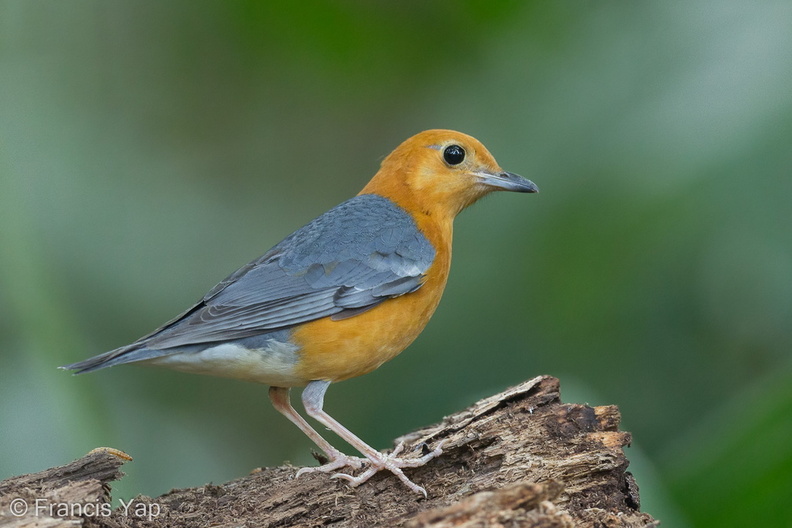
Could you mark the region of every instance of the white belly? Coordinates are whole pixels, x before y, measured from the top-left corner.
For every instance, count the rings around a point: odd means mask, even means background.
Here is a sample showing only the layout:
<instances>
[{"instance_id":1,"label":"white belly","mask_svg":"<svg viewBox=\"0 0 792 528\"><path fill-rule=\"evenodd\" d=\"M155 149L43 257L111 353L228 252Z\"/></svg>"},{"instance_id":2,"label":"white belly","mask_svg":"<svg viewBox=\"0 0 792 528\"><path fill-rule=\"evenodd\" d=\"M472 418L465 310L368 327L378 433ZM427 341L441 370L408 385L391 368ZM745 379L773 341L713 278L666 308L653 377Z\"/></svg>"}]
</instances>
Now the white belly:
<instances>
[{"instance_id":1,"label":"white belly","mask_svg":"<svg viewBox=\"0 0 792 528\"><path fill-rule=\"evenodd\" d=\"M299 358L297 354L298 347L294 344L281 342L270 338L264 348L250 349L235 343L221 343L198 352L186 351L145 361L147 364L165 367L185 372L231 378L260 383L273 386L288 387L305 385L307 381L295 376L295 366Z\"/></svg>"}]
</instances>

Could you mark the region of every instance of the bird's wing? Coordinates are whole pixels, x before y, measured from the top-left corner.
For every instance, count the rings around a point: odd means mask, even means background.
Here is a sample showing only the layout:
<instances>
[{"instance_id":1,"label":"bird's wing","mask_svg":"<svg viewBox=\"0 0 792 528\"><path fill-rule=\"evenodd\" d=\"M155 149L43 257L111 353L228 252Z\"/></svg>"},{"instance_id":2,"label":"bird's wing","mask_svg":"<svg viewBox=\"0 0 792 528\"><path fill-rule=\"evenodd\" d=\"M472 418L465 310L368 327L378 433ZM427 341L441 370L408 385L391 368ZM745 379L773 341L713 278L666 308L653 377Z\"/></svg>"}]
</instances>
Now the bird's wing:
<instances>
[{"instance_id":1,"label":"bird's wing","mask_svg":"<svg viewBox=\"0 0 792 528\"><path fill-rule=\"evenodd\" d=\"M418 229L409 214L386 198L376 195L360 195L339 205L292 234L260 258L245 266L220 283L192 308L157 331L137 341L134 345L155 349L165 349L185 345L238 339L289 327L328 316L339 318L353 316L390 298L412 292L420 287L435 255L433 246Z\"/></svg>"}]
</instances>

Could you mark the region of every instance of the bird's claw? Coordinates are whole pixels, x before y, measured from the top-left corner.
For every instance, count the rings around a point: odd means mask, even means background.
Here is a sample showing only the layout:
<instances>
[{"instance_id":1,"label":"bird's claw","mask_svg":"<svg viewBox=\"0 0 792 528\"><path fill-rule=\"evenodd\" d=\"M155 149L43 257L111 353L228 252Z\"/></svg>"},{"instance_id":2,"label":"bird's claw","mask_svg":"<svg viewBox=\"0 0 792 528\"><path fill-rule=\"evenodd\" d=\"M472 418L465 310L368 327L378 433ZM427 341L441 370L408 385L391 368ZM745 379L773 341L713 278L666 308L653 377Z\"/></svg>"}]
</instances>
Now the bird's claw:
<instances>
[{"instance_id":1,"label":"bird's claw","mask_svg":"<svg viewBox=\"0 0 792 528\"><path fill-rule=\"evenodd\" d=\"M298 471L297 477L307 470L327 472L343 467L353 465L345 463L342 458L353 459L357 462L367 462L369 467L359 475L352 475L345 473L335 473L330 477L343 479L349 482L352 487L356 487L365 482L381 470L388 470L396 476L409 488L413 491L427 497L427 493L424 488L412 482L404 473L402 469L420 467L443 453L442 448L444 441L441 441L434 450L418 458L401 458L397 456L404 450L404 443L400 442L391 454L380 454L376 459L372 458L363 459L342 455L330 463L317 468L304 468ZM358 466L353 469L358 469L362 466Z\"/></svg>"},{"instance_id":2,"label":"bird's claw","mask_svg":"<svg viewBox=\"0 0 792 528\"><path fill-rule=\"evenodd\" d=\"M295 478L297 478L304 474L315 472L330 473L335 471L344 467L349 467L354 470L361 469L366 461L367 463L369 459L365 459L346 455L340 452L334 453L334 455L330 462L317 467L303 467L297 471Z\"/></svg>"}]
</instances>

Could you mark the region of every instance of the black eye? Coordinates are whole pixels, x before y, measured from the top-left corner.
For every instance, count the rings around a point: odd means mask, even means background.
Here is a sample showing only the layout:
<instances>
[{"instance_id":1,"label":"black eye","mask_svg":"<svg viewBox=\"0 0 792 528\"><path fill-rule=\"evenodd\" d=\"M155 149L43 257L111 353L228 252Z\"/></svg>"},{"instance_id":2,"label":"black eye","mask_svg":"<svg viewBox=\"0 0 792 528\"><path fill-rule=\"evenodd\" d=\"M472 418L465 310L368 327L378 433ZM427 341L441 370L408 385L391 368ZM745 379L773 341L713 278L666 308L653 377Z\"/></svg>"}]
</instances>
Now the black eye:
<instances>
[{"instance_id":1,"label":"black eye","mask_svg":"<svg viewBox=\"0 0 792 528\"><path fill-rule=\"evenodd\" d=\"M450 145L444 149L443 156L445 161L450 165L457 165L463 161L465 157L465 150L461 146L457 145Z\"/></svg>"}]
</instances>

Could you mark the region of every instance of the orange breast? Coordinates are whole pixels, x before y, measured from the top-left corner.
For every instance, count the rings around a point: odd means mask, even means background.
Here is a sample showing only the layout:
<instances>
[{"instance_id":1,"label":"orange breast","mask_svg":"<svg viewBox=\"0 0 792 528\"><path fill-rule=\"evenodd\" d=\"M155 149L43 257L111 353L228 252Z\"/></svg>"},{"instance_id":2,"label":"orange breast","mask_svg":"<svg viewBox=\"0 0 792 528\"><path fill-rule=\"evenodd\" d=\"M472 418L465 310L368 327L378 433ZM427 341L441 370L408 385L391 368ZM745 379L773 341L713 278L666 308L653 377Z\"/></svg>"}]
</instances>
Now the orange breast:
<instances>
[{"instance_id":1,"label":"orange breast","mask_svg":"<svg viewBox=\"0 0 792 528\"><path fill-rule=\"evenodd\" d=\"M297 375L306 381L317 380L339 381L368 373L399 354L416 338L425 327L438 305L447 281L451 257L451 239L450 222L447 230L434 226L428 229L417 219L419 226L436 249L435 261L427 271L425 282L417 291L387 300L371 310L350 318L335 321L328 317L299 326L292 335L292 341L300 347L300 359L296 368Z\"/></svg>"}]
</instances>

